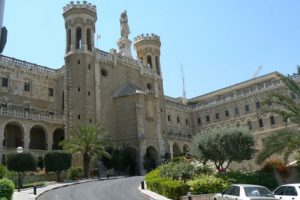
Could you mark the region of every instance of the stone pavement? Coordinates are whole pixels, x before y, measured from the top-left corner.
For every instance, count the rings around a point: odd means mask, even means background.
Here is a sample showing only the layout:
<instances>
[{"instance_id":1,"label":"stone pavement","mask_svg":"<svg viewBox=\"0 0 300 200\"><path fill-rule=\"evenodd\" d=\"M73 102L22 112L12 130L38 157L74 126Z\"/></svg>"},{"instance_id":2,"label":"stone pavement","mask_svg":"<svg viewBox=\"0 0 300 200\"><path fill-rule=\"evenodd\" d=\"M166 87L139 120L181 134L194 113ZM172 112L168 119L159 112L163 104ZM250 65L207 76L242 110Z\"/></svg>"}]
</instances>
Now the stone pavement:
<instances>
[{"instance_id":1,"label":"stone pavement","mask_svg":"<svg viewBox=\"0 0 300 200\"><path fill-rule=\"evenodd\" d=\"M87 182L98 181L98 179L90 179L88 180L82 180L74 182L64 183L50 183L49 185L40 187L37 187L37 195L34 195L33 192L33 188L23 189L19 192L15 191L13 195L13 200L34 200L40 195L45 192L49 190L56 189L54 188L66 187L70 185L79 184ZM142 196L149 200L172 200L153 192L146 189L144 189L142 190L140 186L138 189L140 192ZM112 177L112 179L117 178L122 178L120 177Z\"/></svg>"}]
</instances>

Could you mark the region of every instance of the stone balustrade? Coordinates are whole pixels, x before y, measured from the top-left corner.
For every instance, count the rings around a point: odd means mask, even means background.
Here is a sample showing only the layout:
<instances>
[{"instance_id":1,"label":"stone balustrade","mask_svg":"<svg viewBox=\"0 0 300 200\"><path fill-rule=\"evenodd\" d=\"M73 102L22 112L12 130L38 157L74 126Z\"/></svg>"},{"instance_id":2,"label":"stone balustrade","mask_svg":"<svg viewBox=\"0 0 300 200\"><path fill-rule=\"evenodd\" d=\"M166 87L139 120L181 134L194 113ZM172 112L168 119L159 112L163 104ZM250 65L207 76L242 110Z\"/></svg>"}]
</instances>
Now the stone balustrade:
<instances>
[{"instance_id":1,"label":"stone balustrade","mask_svg":"<svg viewBox=\"0 0 300 200\"><path fill-rule=\"evenodd\" d=\"M0 116L14 117L16 118L25 119L29 119L38 121L42 121L59 124L63 124L63 115L52 115L32 113L28 111L23 111L7 108L0 107Z\"/></svg>"},{"instance_id":2,"label":"stone balustrade","mask_svg":"<svg viewBox=\"0 0 300 200\"><path fill-rule=\"evenodd\" d=\"M14 67L12 66L14 66L26 68L31 71L40 72L45 72L49 74L55 75L61 69L53 69L43 66L35 64L20 60L10 57L2 55L0 55L0 63L6 64L6 65Z\"/></svg>"}]
</instances>

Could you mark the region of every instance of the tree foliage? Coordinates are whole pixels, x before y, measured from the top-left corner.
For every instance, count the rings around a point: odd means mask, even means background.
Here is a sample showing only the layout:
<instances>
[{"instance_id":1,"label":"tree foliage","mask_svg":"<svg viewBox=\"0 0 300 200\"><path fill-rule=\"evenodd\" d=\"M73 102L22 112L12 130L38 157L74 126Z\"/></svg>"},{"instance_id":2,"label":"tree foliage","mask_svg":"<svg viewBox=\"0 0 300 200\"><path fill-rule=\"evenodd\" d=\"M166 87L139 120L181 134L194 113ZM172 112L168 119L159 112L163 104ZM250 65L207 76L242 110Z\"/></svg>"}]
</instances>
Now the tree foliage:
<instances>
[{"instance_id":1,"label":"tree foliage","mask_svg":"<svg viewBox=\"0 0 300 200\"><path fill-rule=\"evenodd\" d=\"M255 152L255 145L253 136L250 133L248 129L241 127L232 127L228 128L219 128L208 130L196 135L193 139L193 143L191 149L191 153L205 164L208 161L213 161L217 169L227 169L230 163L233 161L241 162L243 160L247 160L252 158Z\"/></svg>"},{"instance_id":2,"label":"tree foliage","mask_svg":"<svg viewBox=\"0 0 300 200\"><path fill-rule=\"evenodd\" d=\"M47 172L55 172L57 176L57 181L60 181L60 173L65 170L68 170L71 166L72 156L71 154L64 151L48 151L44 156L44 162L45 168Z\"/></svg>"},{"instance_id":3,"label":"tree foliage","mask_svg":"<svg viewBox=\"0 0 300 200\"><path fill-rule=\"evenodd\" d=\"M284 93L273 91L269 93L267 98L263 102L263 107L262 112L267 113L273 113L277 114L282 117L284 122L292 122L300 125L300 106L298 100L297 100L300 96L300 88L297 82L292 79L291 77L287 77L279 73L279 76L287 89L293 96L287 95ZM262 162L273 154L283 154L285 163L286 162L290 154L295 151L299 149L300 145L300 132L295 129L282 129L269 136L265 137L263 140L263 148L261 152L260 151L256 158L257 163L261 164ZM300 69L298 65L298 74ZM268 106L272 104L272 107Z\"/></svg>"},{"instance_id":4,"label":"tree foliage","mask_svg":"<svg viewBox=\"0 0 300 200\"><path fill-rule=\"evenodd\" d=\"M105 146L107 146L107 141L105 137L106 137L107 133L105 129L100 125L82 125L78 127L79 128L73 130L70 134L70 138L60 142L60 145L62 145L64 150L68 151L72 153L78 153L82 155L83 157L83 164L84 178L88 178L89 176L89 168L92 157L96 157L100 158L103 156L110 157L110 154L105 150Z\"/></svg>"}]
</instances>

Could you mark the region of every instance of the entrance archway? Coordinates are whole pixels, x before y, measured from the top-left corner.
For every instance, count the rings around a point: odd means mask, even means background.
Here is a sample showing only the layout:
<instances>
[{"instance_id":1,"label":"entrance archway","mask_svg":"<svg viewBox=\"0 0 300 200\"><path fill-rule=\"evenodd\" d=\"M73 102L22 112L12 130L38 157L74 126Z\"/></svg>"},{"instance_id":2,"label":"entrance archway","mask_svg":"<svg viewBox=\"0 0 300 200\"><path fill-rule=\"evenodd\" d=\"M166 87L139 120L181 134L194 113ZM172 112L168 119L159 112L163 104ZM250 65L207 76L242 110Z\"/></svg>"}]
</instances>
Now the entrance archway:
<instances>
[{"instance_id":1,"label":"entrance archway","mask_svg":"<svg viewBox=\"0 0 300 200\"><path fill-rule=\"evenodd\" d=\"M174 143L173 146L173 157L177 157L181 155L181 153L180 146L176 143Z\"/></svg>"},{"instance_id":2,"label":"entrance archway","mask_svg":"<svg viewBox=\"0 0 300 200\"><path fill-rule=\"evenodd\" d=\"M129 175L138 175L139 172L137 160L138 160L138 154L137 150L131 147L126 147L124 154L125 158L124 160L127 168L126 170Z\"/></svg>"},{"instance_id":3,"label":"entrance archway","mask_svg":"<svg viewBox=\"0 0 300 200\"><path fill-rule=\"evenodd\" d=\"M3 145L4 147L15 148L19 146L25 147L24 146L24 132L22 127L19 123L15 122L11 122L7 124L4 129L4 136Z\"/></svg>"},{"instance_id":4,"label":"entrance archway","mask_svg":"<svg viewBox=\"0 0 300 200\"><path fill-rule=\"evenodd\" d=\"M158 164L158 155L157 151L154 146L151 146L147 147L145 156L144 157L144 164L143 162L145 170L148 172L156 168Z\"/></svg>"},{"instance_id":5,"label":"entrance archway","mask_svg":"<svg viewBox=\"0 0 300 200\"><path fill-rule=\"evenodd\" d=\"M53 141L52 150L62 150L62 148L59 144L61 141L65 139L65 137L64 130L61 128L57 129L56 129L53 134Z\"/></svg>"},{"instance_id":6,"label":"entrance archway","mask_svg":"<svg viewBox=\"0 0 300 200\"><path fill-rule=\"evenodd\" d=\"M39 125L35 125L37 126L33 126L30 131L30 142L29 147L30 149L45 150L47 149L46 139L46 135L45 131L43 127Z\"/></svg>"}]
</instances>

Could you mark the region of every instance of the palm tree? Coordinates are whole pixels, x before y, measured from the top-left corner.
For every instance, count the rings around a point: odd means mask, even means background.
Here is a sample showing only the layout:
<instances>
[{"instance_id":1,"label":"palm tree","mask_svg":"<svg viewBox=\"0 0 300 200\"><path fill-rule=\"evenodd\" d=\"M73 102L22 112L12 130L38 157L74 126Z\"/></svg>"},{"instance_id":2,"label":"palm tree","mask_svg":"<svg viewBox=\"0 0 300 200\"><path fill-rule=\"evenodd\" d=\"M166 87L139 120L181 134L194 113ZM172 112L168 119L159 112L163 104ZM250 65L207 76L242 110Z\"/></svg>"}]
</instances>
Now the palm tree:
<instances>
[{"instance_id":1,"label":"palm tree","mask_svg":"<svg viewBox=\"0 0 300 200\"><path fill-rule=\"evenodd\" d=\"M263 148L261 152L257 155L256 160L259 165L265 160L272 155L276 153L284 155L284 160L286 163L290 154L300 148L300 133L298 129L292 129L287 128L277 131L273 134L263 139ZM265 106L262 110L262 112L267 113L273 113L277 114L282 117L283 121L288 122L293 122L296 124L300 125L300 106L298 102L293 98L285 94L278 92L273 91L269 93L268 98L263 101L263 105L269 104L274 104L277 106L274 108L270 108ZM279 76L284 84L294 97L300 97L300 88L297 82L295 82L292 78L279 74ZM300 69L298 65L298 74L300 73Z\"/></svg>"},{"instance_id":2,"label":"palm tree","mask_svg":"<svg viewBox=\"0 0 300 200\"><path fill-rule=\"evenodd\" d=\"M83 157L83 164L84 178L88 178L89 174L89 168L91 159L95 156L100 157L104 156L110 158L110 153L106 152L105 148L107 145L107 140L105 140L105 137L107 133L105 129L100 125L82 125L78 127L79 128L73 130L70 134L70 135L69 139L67 139L61 142L60 145L62 145L65 150L75 154L78 153L82 155Z\"/></svg>"}]
</instances>

